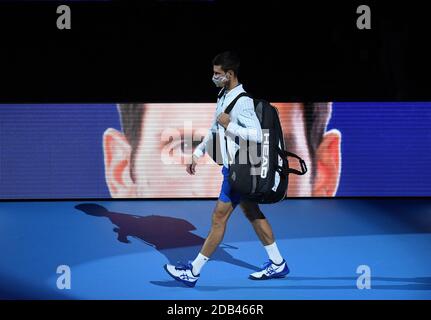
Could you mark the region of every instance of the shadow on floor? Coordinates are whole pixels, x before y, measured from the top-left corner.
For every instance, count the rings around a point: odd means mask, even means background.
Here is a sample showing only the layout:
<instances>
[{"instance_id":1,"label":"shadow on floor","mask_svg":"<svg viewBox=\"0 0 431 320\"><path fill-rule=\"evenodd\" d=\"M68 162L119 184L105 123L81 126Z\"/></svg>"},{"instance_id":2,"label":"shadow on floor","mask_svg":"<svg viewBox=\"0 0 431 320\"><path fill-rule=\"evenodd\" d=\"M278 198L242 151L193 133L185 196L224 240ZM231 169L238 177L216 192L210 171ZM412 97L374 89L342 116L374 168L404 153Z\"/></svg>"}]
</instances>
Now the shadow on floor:
<instances>
[{"instance_id":1,"label":"shadow on floor","mask_svg":"<svg viewBox=\"0 0 431 320\"><path fill-rule=\"evenodd\" d=\"M101 205L92 203L76 204L75 208L90 216L104 218L108 218L114 226L113 230L117 235L118 242L126 243L130 243L130 237L138 239L147 245L151 246L165 256L170 263L175 264L176 262L194 258L199 251L205 240L205 239L191 232L197 228L185 219L156 215L140 216L110 211ZM244 261L235 258L225 249L238 249L234 247L225 245L218 248L211 258L211 260L217 260L255 271L259 270L259 268Z\"/></svg>"}]
</instances>

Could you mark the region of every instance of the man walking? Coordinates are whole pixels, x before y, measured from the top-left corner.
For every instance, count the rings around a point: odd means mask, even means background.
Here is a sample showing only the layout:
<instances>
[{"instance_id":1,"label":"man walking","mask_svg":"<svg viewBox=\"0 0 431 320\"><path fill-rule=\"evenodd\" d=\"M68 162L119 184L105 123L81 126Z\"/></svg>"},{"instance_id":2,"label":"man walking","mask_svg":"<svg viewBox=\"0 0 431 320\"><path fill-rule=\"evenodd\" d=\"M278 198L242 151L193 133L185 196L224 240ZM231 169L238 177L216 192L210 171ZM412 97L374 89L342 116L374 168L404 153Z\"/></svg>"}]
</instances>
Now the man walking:
<instances>
[{"instance_id":1,"label":"man walking","mask_svg":"<svg viewBox=\"0 0 431 320\"><path fill-rule=\"evenodd\" d=\"M257 142L262 142L262 130L254 110L253 100L246 96L239 98L230 114L223 113L227 106L240 94L244 92L243 85L239 83L238 74L240 63L238 56L231 52L224 52L213 58L213 81L217 87L222 88L219 94L214 120L208 133L202 142L198 145L193 153L192 163L187 165L186 171L191 175L195 174L197 160L202 157L213 132L219 134L223 163L222 173L224 177L219 197L212 215L212 222L211 229L200 251L195 260L184 265L180 264L176 266L168 264L164 266L169 275L175 279L191 287L195 285L200 276L201 270L223 239L227 222L235 207L239 204L245 215L251 223L256 233L268 254L269 261L265 263L260 271L250 274L249 278L253 280L264 280L284 277L290 272L286 262L278 250L270 224L261 211L258 204L241 198L241 195L231 190L229 182L229 159L233 159L235 154L239 147L235 142L235 137Z\"/></svg>"}]
</instances>

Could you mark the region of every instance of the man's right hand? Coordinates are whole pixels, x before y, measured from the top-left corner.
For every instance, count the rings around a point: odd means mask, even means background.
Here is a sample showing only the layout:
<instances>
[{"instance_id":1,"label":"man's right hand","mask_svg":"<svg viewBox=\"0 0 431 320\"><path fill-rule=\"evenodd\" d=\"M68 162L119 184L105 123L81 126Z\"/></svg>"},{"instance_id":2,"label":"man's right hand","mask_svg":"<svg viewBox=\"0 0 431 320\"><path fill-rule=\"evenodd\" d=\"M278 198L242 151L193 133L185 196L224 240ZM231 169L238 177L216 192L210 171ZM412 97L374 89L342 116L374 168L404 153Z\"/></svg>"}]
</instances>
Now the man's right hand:
<instances>
[{"instance_id":1,"label":"man's right hand","mask_svg":"<svg viewBox=\"0 0 431 320\"><path fill-rule=\"evenodd\" d=\"M197 158L194 154L192 157L192 162L191 164L187 164L186 169L186 170L190 175L194 175L196 170L195 169L195 168L197 164Z\"/></svg>"}]
</instances>

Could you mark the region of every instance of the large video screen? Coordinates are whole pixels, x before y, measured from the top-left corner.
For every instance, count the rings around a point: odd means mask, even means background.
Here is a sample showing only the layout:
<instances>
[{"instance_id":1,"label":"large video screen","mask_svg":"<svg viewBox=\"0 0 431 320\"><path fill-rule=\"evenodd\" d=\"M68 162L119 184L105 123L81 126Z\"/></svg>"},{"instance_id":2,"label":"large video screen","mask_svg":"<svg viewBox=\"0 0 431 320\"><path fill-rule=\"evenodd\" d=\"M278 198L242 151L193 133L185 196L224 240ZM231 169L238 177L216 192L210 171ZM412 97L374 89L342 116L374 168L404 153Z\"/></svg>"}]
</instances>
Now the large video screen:
<instances>
[{"instance_id":1,"label":"large video screen","mask_svg":"<svg viewBox=\"0 0 431 320\"><path fill-rule=\"evenodd\" d=\"M186 165L193 151L208 131L214 116L215 103L137 103L133 104L0 104L0 199L102 198L218 198L222 181L221 167L206 154L199 159L195 176L186 173ZM279 111L287 151L295 153L306 161L309 171L303 176L290 175L287 197L386 196L431 196L431 103L417 102L348 102L314 103L271 102ZM294 167L298 165L293 158L290 164Z\"/></svg>"}]
</instances>

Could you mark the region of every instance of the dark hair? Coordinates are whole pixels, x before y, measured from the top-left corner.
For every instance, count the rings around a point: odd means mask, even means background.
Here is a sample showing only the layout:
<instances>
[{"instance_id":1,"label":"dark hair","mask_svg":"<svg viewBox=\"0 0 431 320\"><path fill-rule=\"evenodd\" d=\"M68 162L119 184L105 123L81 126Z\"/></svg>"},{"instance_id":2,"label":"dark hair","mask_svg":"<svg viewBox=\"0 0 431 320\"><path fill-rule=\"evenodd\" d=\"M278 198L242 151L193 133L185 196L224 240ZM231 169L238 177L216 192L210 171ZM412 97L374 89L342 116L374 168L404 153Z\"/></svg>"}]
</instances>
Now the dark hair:
<instances>
[{"instance_id":1,"label":"dark hair","mask_svg":"<svg viewBox=\"0 0 431 320\"><path fill-rule=\"evenodd\" d=\"M125 136L131 147L131 156L130 171L131 179L136 183L135 177L135 173L134 168L136 155L140 141L142 122L144 109L142 104L118 104L117 107L120 116L120 120L123 133Z\"/></svg>"},{"instance_id":2,"label":"dark hair","mask_svg":"<svg viewBox=\"0 0 431 320\"><path fill-rule=\"evenodd\" d=\"M317 170L315 163L316 159L316 154L317 150L323 139L323 136L326 131L329 120L332 112L331 103L307 103L309 102L303 104L303 116L305 124L305 135L306 137L308 150L310 154L311 164L311 184L314 184L314 182Z\"/></svg>"},{"instance_id":3,"label":"dark hair","mask_svg":"<svg viewBox=\"0 0 431 320\"><path fill-rule=\"evenodd\" d=\"M311 183L314 183L316 172L316 167L314 164L317 149L322 141L331 113L331 103L304 103L303 115L305 126L307 145L312 163L309 167L311 167ZM131 146L131 155L130 174L133 181L135 182L134 169L135 158L139 143L140 143L141 127L144 111L144 104L118 104L117 108L120 115L120 119L122 130L127 140Z\"/></svg>"},{"instance_id":4,"label":"dark hair","mask_svg":"<svg viewBox=\"0 0 431 320\"><path fill-rule=\"evenodd\" d=\"M240 61L239 57L235 52L229 51L225 51L215 56L211 63L214 65L221 66L222 70L225 72L231 70L234 72L235 76L238 76L239 69L240 65Z\"/></svg>"}]
</instances>

